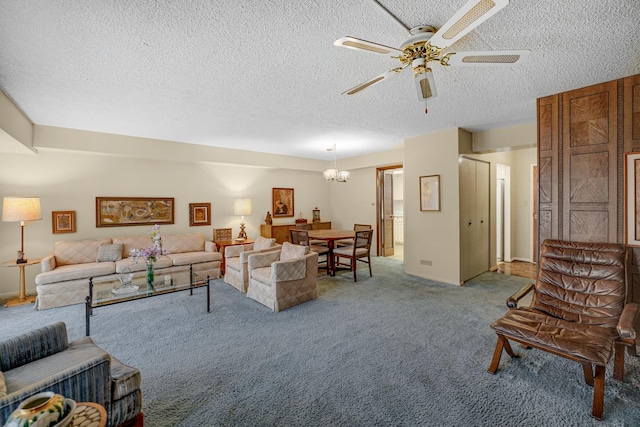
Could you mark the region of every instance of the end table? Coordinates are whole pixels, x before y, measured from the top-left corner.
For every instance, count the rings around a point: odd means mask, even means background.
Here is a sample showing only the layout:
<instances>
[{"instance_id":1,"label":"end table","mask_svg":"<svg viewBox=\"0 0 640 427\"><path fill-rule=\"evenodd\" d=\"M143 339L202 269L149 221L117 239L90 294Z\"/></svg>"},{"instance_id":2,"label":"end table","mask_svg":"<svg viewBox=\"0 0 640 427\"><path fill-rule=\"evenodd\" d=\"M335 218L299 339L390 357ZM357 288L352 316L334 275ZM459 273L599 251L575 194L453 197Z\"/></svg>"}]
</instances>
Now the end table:
<instances>
[{"instance_id":1,"label":"end table","mask_svg":"<svg viewBox=\"0 0 640 427\"><path fill-rule=\"evenodd\" d=\"M5 267L18 267L20 270L20 283L19 294L18 298L14 298L9 300L5 305L6 308L18 306L33 303L35 302L36 296L26 296L25 269L26 266L39 264L42 258L32 258L27 260L27 262L18 264L15 260L3 262L0 266Z\"/></svg>"}]
</instances>

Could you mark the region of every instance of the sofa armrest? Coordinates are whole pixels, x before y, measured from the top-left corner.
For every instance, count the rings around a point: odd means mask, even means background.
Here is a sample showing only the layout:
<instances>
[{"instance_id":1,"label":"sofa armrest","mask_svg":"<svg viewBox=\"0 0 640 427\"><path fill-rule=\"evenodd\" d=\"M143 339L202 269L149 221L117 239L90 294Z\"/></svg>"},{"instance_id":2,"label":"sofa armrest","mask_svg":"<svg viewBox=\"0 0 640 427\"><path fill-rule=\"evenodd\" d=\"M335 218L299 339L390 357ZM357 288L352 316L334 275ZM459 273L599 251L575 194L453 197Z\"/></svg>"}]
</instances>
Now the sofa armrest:
<instances>
[{"instance_id":1,"label":"sofa armrest","mask_svg":"<svg viewBox=\"0 0 640 427\"><path fill-rule=\"evenodd\" d=\"M270 252L265 252L253 254L249 256L248 263L248 269L251 270L258 268L269 267L273 263L279 260L280 256L280 251L272 251Z\"/></svg>"},{"instance_id":2,"label":"sofa armrest","mask_svg":"<svg viewBox=\"0 0 640 427\"><path fill-rule=\"evenodd\" d=\"M261 253L281 250L281 246L274 246L274 247L258 250L251 250L240 253L240 262L243 263L247 263L248 261L248 257L251 255Z\"/></svg>"},{"instance_id":3,"label":"sofa armrest","mask_svg":"<svg viewBox=\"0 0 640 427\"><path fill-rule=\"evenodd\" d=\"M41 270L42 273L54 270L57 266L56 264L56 260L55 255L51 254L41 260L40 264Z\"/></svg>"},{"instance_id":4,"label":"sofa armrest","mask_svg":"<svg viewBox=\"0 0 640 427\"><path fill-rule=\"evenodd\" d=\"M62 322L59 322L40 328L7 340L0 342L0 371L7 371L65 350L69 347L66 325Z\"/></svg>"},{"instance_id":5,"label":"sofa armrest","mask_svg":"<svg viewBox=\"0 0 640 427\"><path fill-rule=\"evenodd\" d=\"M217 247L215 243L211 241L205 241L205 252L217 252Z\"/></svg>"},{"instance_id":6,"label":"sofa armrest","mask_svg":"<svg viewBox=\"0 0 640 427\"><path fill-rule=\"evenodd\" d=\"M627 303L624 308L622 314L619 319L617 327L617 330L621 339L625 341L630 341L632 344L637 335L635 328L635 324L639 314L640 314L640 305L637 303Z\"/></svg>"},{"instance_id":7,"label":"sofa armrest","mask_svg":"<svg viewBox=\"0 0 640 427\"><path fill-rule=\"evenodd\" d=\"M271 279L272 283L282 282L296 280L300 280L306 278L307 266L307 259L311 256L318 255L315 253L311 253L301 257L284 261L277 261L272 264L271 275Z\"/></svg>"},{"instance_id":8,"label":"sofa armrest","mask_svg":"<svg viewBox=\"0 0 640 427\"><path fill-rule=\"evenodd\" d=\"M247 244L243 245L239 245L227 246L225 248L225 255L224 253L225 258L228 258L239 257L241 253L247 251L251 251L253 248L253 244Z\"/></svg>"},{"instance_id":9,"label":"sofa armrest","mask_svg":"<svg viewBox=\"0 0 640 427\"><path fill-rule=\"evenodd\" d=\"M525 296L534 288L534 284L531 283L526 285L516 293L507 298L506 302L508 309L516 309L520 300Z\"/></svg>"}]
</instances>

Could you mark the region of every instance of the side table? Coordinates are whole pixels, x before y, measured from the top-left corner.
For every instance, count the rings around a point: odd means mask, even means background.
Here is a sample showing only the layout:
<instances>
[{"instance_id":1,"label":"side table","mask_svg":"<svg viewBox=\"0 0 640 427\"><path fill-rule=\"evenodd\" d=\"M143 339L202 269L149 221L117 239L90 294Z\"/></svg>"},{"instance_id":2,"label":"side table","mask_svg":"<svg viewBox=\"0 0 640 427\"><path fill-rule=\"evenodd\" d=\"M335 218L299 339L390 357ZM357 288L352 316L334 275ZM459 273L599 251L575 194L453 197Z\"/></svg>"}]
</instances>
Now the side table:
<instances>
[{"instance_id":1,"label":"side table","mask_svg":"<svg viewBox=\"0 0 640 427\"><path fill-rule=\"evenodd\" d=\"M223 256L221 263L221 272L224 276L225 272L225 256L224 258L225 247L230 246L235 246L240 245L251 244L256 241L253 239L246 239L242 241L238 241L234 239L235 240L215 240L213 241L216 245L218 252L221 252Z\"/></svg>"},{"instance_id":2,"label":"side table","mask_svg":"<svg viewBox=\"0 0 640 427\"><path fill-rule=\"evenodd\" d=\"M76 409L69 427L106 427L107 417L105 408L100 404L92 402L81 402L77 404Z\"/></svg>"},{"instance_id":3,"label":"side table","mask_svg":"<svg viewBox=\"0 0 640 427\"><path fill-rule=\"evenodd\" d=\"M36 296L27 296L26 293L25 270L26 266L39 264L42 258L32 258L27 260L27 262L18 264L15 260L3 262L0 266L5 267L18 267L20 270L20 283L19 294L18 298L14 298L9 300L5 305L6 308L18 306L27 304L34 303Z\"/></svg>"}]
</instances>

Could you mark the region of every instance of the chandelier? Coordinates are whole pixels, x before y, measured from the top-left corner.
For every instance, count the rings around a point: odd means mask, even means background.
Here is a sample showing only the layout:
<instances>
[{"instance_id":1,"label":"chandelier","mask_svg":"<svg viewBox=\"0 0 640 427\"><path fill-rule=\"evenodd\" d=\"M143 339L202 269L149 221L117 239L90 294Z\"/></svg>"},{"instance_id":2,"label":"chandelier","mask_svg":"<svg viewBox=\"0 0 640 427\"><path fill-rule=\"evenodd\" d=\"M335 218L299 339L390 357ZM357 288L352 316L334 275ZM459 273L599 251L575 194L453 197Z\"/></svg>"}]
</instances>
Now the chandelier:
<instances>
[{"instance_id":1,"label":"chandelier","mask_svg":"<svg viewBox=\"0 0 640 427\"><path fill-rule=\"evenodd\" d=\"M323 172L323 176L325 180L330 182L333 181L341 182L345 182L349 179L350 175L350 171L340 171L337 169L336 148L335 143L332 148L327 149L328 153L333 151L334 155L334 167L328 169Z\"/></svg>"}]
</instances>

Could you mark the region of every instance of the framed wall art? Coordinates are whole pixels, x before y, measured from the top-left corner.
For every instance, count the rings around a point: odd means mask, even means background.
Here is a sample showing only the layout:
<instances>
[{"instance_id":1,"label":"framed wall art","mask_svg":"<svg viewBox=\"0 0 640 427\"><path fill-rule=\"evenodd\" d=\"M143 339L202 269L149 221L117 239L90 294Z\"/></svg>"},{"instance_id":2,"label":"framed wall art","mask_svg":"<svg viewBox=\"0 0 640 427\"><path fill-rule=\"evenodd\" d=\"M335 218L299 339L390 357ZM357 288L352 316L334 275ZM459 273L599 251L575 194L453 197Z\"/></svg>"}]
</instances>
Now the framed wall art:
<instances>
[{"instance_id":1,"label":"framed wall art","mask_svg":"<svg viewBox=\"0 0 640 427\"><path fill-rule=\"evenodd\" d=\"M130 226L156 224L174 224L174 198L153 198L131 197L96 197L96 227Z\"/></svg>"},{"instance_id":2,"label":"framed wall art","mask_svg":"<svg viewBox=\"0 0 640 427\"><path fill-rule=\"evenodd\" d=\"M629 246L640 246L640 152L625 153L624 173L625 195L625 244Z\"/></svg>"},{"instance_id":3,"label":"framed wall art","mask_svg":"<svg viewBox=\"0 0 640 427\"><path fill-rule=\"evenodd\" d=\"M189 203L189 226L211 226L211 203Z\"/></svg>"},{"instance_id":4,"label":"framed wall art","mask_svg":"<svg viewBox=\"0 0 640 427\"><path fill-rule=\"evenodd\" d=\"M419 178L420 194L420 211L440 211L440 175L431 175L429 176L422 176Z\"/></svg>"},{"instance_id":5,"label":"framed wall art","mask_svg":"<svg viewBox=\"0 0 640 427\"><path fill-rule=\"evenodd\" d=\"M75 211L52 211L52 230L53 234L66 233L72 233L76 232L76 224Z\"/></svg>"},{"instance_id":6,"label":"framed wall art","mask_svg":"<svg viewBox=\"0 0 640 427\"><path fill-rule=\"evenodd\" d=\"M274 218L281 217L293 217L295 212L294 205L294 188L272 188L272 210Z\"/></svg>"}]
</instances>

